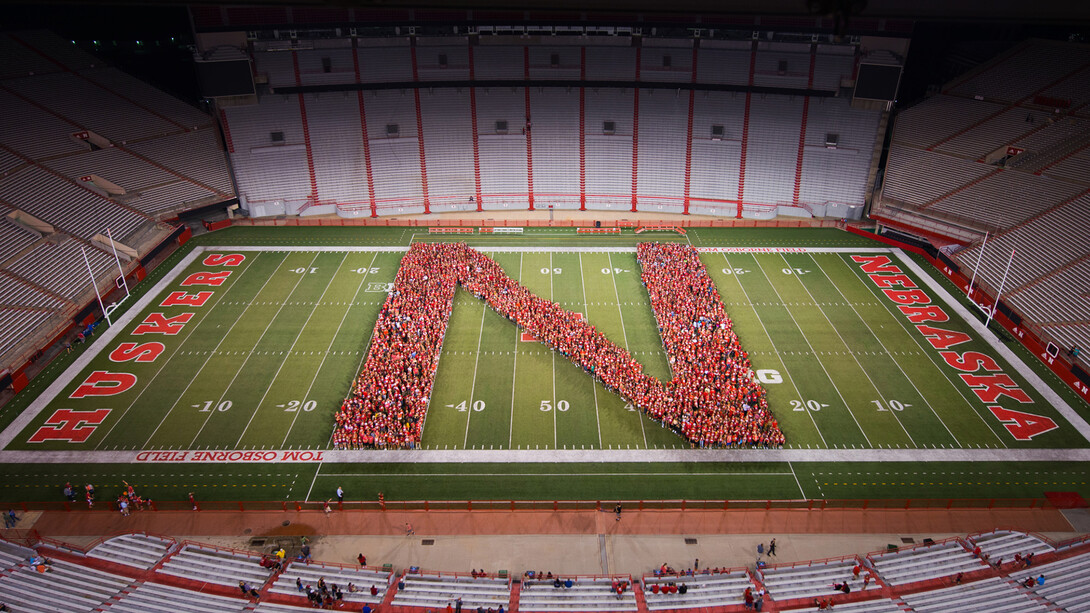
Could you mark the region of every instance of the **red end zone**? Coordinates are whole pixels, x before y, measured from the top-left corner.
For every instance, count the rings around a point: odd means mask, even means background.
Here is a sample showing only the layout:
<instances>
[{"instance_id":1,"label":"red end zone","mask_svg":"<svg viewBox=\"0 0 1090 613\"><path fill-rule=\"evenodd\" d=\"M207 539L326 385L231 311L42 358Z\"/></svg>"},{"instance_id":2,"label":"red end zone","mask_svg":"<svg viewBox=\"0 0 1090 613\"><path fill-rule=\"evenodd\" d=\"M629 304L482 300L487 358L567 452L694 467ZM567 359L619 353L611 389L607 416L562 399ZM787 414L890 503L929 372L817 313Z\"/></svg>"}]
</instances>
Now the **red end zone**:
<instances>
[{"instance_id":1,"label":"red end zone","mask_svg":"<svg viewBox=\"0 0 1090 613\"><path fill-rule=\"evenodd\" d=\"M520 342L537 342L537 339L528 332L522 331L520 335ZM574 314L579 321L583 321L585 317L583 313L576 312Z\"/></svg>"}]
</instances>

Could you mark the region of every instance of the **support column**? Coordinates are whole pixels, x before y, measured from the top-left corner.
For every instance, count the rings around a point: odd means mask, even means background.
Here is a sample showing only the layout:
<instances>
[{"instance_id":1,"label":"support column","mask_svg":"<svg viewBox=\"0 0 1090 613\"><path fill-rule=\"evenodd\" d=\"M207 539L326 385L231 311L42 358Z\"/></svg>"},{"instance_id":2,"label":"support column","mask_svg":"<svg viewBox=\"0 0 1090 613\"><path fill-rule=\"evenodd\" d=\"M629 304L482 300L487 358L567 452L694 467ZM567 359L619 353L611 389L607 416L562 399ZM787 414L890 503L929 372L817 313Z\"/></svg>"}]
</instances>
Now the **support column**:
<instances>
[{"instance_id":1,"label":"support column","mask_svg":"<svg viewBox=\"0 0 1090 613\"><path fill-rule=\"evenodd\" d=\"M410 41L412 73L414 85L413 90L416 116L417 120L417 135L422 187L422 195L425 215L430 213L430 204L426 165L424 133L421 108L416 47L416 40L414 36Z\"/></svg>"},{"instance_id":2,"label":"support column","mask_svg":"<svg viewBox=\"0 0 1090 613\"><path fill-rule=\"evenodd\" d=\"M684 181L683 206L683 214L689 215L690 199L693 132L695 97L695 89L689 89L688 116L686 142L685 172ZM697 68L699 45L699 40L695 38L691 64L691 78L690 83L695 84L697 81Z\"/></svg>"},{"instance_id":3,"label":"support column","mask_svg":"<svg viewBox=\"0 0 1090 613\"><path fill-rule=\"evenodd\" d=\"M530 87L528 86L524 88L525 92L525 123L523 131L526 143L527 175L528 201L529 205L528 210L534 211L533 165L532 158L531 112ZM529 83L530 77L529 46L523 47L524 53L524 79Z\"/></svg>"},{"instance_id":4,"label":"support column","mask_svg":"<svg viewBox=\"0 0 1090 613\"><path fill-rule=\"evenodd\" d=\"M744 185L745 179L747 147L748 147L748 128L751 105L752 93L747 91L745 100L744 119L741 144L739 176L737 194L737 205L736 218L741 219L743 211ZM748 79L748 85L751 90L754 82L755 67L757 48L757 41L753 41L751 48L751 55Z\"/></svg>"},{"instance_id":5,"label":"support column","mask_svg":"<svg viewBox=\"0 0 1090 613\"><path fill-rule=\"evenodd\" d=\"M634 98L632 132L632 159L631 182L631 212L637 212L638 170L638 140L639 118L639 97L640 91L638 85L640 79L641 53L642 47L636 46L636 61L635 80L637 84L634 87Z\"/></svg>"},{"instance_id":6,"label":"support column","mask_svg":"<svg viewBox=\"0 0 1090 613\"><path fill-rule=\"evenodd\" d=\"M801 186L805 140L807 127L808 111L810 96L806 95L803 100L799 141L797 153L796 170L792 203L797 206L799 203L799 198ZM816 60L816 52L817 48L816 44L812 44L810 53L809 74L807 88L808 90L812 89L814 77Z\"/></svg>"},{"instance_id":7,"label":"support column","mask_svg":"<svg viewBox=\"0 0 1090 613\"><path fill-rule=\"evenodd\" d=\"M311 204L318 204L318 194L316 178L316 174L313 156L305 105L304 94L297 94L304 140L306 157L310 184L310 196ZM302 86L299 66L298 62L297 51L292 50L292 58L295 77L295 82L297 87Z\"/></svg>"},{"instance_id":8,"label":"support column","mask_svg":"<svg viewBox=\"0 0 1090 613\"><path fill-rule=\"evenodd\" d=\"M469 89L470 97L470 105L472 128L472 141L474 168L476 209L478 213L483 210L480 167L478 121L476 103L475 87L471 85ZM468 47L469 74L470 82L475 81L475 68L472 38Z\"/></svg>"},{"instance_id":9,"label":"support column","mask_svg":"<svg viewBox=\"0 0 1090 613\"><path fill-rule=\"evenodd\" d=\"M579 175L580 197L580 211L586 211L586 166L585 143L585 87L580 85L579 92ZM581 53L580 66L580 84L585 83L586 79L586 46L580 48Z\"/></svg>"},{"instance_id":10,"label":"support column","mask_svg":"<svg viewBox=\"0 0 1090 613\"><path fill-rule=\"evenodd\" d=\"M373 173L369 142L369 135L367 124L363 90L357 90L357 96L360 119L363 150L371 216L373 218L377 217L377 204L375 195ZM355 78L355 83L360 83L359 61L357 47L357 39L353 37L353 62Z\"/></svg>"}]
</instances>

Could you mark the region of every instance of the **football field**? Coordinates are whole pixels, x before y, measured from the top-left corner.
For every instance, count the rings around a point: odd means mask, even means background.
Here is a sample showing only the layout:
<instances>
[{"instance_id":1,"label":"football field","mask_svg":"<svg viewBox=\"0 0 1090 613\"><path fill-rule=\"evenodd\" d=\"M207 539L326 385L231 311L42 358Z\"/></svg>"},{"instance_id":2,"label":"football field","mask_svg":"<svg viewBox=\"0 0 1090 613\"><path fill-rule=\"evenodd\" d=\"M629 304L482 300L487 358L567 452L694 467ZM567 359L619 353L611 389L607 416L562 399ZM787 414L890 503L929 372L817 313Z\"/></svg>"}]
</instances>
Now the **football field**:
<instances>
[{"instance_id":1,"label":"football field","mask_svg":"<svg viewBox=\"0 0 1090 613\"><path fill-rule=\"evenodd\" d=\"M517 451L523 468L491 464L442 466L446 456L418 455L419 467L389 463L383 450L335 451L330 444L334 415L364 363L372 330L410 240L436 238L402 233L402 240L313 245L284 233L282 243L202 244L192 248L131 302L115 326L100 333L2 433L4 451L64 452L44 461L137 462L244 462L261 457L283 467L269 474L267 497L308 497L325 482L432 475L533 472L550 479L548 451L624 452L639 450L681 454L648 456L648 461L706 462L688 441L645 415L565 358L542 345L464 290L457 290L418 453ZM1024 358L986 328L923 261L878 244L723 247L707 239L694 241L787 440L783 449L801 451L917 450L911 460L927 461L932 450L1049 450L1088 448L1081 407L1048 386ZM472 244L532 292L580 315L642 363L646 372L666 382L672 375L636 258L634 243L643 240L692 240L677 236L549 237L528 233L523 237L474 237ZM835 464L814 465L801 484L796 462L750 463L681 468L684 473L780 480L795 498L819 495L809 486ZM601 479L593 464L569 465L561 473ZM678 464L646 465L666 483ZM201 456L199 453L262 451L270 455ZM616 456L626 466L621 472L634 470L632 456ZM293 463L322 458L326 468Z\"/></svg>"}]
</instances>

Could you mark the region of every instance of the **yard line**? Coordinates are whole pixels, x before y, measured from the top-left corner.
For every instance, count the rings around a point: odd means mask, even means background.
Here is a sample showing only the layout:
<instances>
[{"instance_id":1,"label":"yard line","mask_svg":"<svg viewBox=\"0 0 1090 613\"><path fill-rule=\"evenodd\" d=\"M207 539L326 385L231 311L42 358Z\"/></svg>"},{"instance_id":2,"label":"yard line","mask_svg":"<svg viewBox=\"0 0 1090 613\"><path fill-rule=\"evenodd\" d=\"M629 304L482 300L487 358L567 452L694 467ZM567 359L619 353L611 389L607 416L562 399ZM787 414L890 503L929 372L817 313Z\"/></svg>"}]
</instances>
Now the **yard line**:
<instances>
[{"instance_id":1,"label":"yard line","mask_svg":"<svg viewBox=\"0 0 1090 613\"><path fill-rule=\"evenodd\" d=\"M556 358L556 352L551 350L552 372L552 383L553 387L552 398L552 413L554 429L554 449L558 448L557 420L556 416L558 412L556 394L556 368L555 364ZM555 294L554 289L554 276L553 255L550 251L549 258L550 263L549 266L550 292L549 300L553 300Z\"/></svg>"},{"instance_id":2,"label":"yard line","mask_svg":"<svg viewBox=\"0 0 1090 613\"><path fill-rule=\"evenodd\" d=\"M205 322L209 313L214 310L215 306L219 305L237 284L238 279L250 270L251 265L254 260L247 260L247 265L234 280L231 286L219 295L215 303L208 305L201 318L194 327L190 329L170 356L151 377L146 385L128 405L117 420L113 424L95 447L96 451L109 436L117 425L122 422L129 411L140 399L147 390L151 389L156 378L170 363L173 359L181 354L181 349L192 336L200 325Z\"/></svg>"},{"instance_id":3,"label":"yard line","mask_svg":"<svg viewBox=\"0 0 1090 613\"><path fill-rule=\"evenodd\" d=\"M351 308L352 304L350 304L343 314L336 331L327 348L326 352L323 356L304 396L304 399L309 396L313 388L316 379L328 357L331 348L339 336L344 323ZM355 303L361 290L364 285L376 258L378 253L374 253L365 273L361 275L361 281L355 293L351 302ZM296 411L288 430L281 445L283 447L286 443L301 411Z\"/></svg>"},{"instance_id":4,"label":"yard line","mask_svg":"<svg viewBox=\"0 0 1090 613\"><path fill-rule=\"evenodd\" d=\"M309 502L310 496L312 492L315 482L324 462L319 462L319 463L315 471L315 474L309 487L306 495L303 502Z\"/></svg>"},{"instance_id":5,"label":"yard line","mask_svg":"<svg viewBox=\"0 0 1090 613\"><path fill-rule=\"evenodd\" d=\"M830 283L837 291L872 335L884 349L888 350L866 320L861 316L856 308L848 299L832 279L825 272L821 265L813 256L809 256L816 266ZM893 362L901 373L909 382L923 401L955 441L960 445L962 444L945 423L912 380L903 369L899 361L893 358Z\"/></svg>"},{"instance_id":6,"label":"yard line","mask_svg":"<svg viewBox=\"0 0 1090 613\"><path fill-rule=\"evenodd\" d=\"M595 406L597 428L598 432L599 448L602 448L602 441L599 406L597 395L597 382L592 380L592 390ZM587 304L586 294L585 277L583 273L582 252L579 255L579 265L581 277L581 284L583 296L584 308L586 311L586 318L589 323L589 308ZM622 322L622 332L623 330L623 320ZM642 426L642 418L641 420L641 428ZM645 448L646 446L646 438L645 440ZM627 345L627 339L625 343Z\"/></svg>"},{"instance_id":7,"label":"yard line","mask_svg":"<svg viewBox=\"0 0 1090 613\"><path fill-rule=\"evenodd\" d=\"M483 330L487 308L487 302L482 301L482 312L480 329L474 367L473 377L471 385L471 392L469 396L469 405L467 408L467 414L465 435L463 443L463 448L467 448L468 444L468 436L473 407L477 371L479 363L480 351L483 335Z\"/></svg>"},{"instance_id":8,"label":"yard line","mask_svg":"<svg viewBox=\"0 0 1090 613\"><path fill-rule=\"evenodd\" d=\"M617 303L620 324L622 329L622 335L626 350L630 349L627 339L623 313L621 307L621 303L617 286L615 268L612 261L612 255L607 253L610 269L610 275L614 288L615 296ZM641 434L644 440L645 448L648 447L643 415L637 411L641 428Z\"/></svg>"},{"instance_id":9,"label":"yard line","mask_svg":"<svg viewBox=\"0 0 1090 613\"><path fill-rule=\"evenodd\" d=\"M223 400L227 393L233 385L238 376L242 371L253 353L247 353L238 369L215 403L217 407ZM258 346L268 331L287 302L285 299L277 309L276 313L270 318L269 322L258 339L254 344L254 349ZM215 413L215 411L210 411L204 422L190 443L191 448L211 418ZM305 276L305 274L300 274L296 283L287 296L288 300L295 291ZM318 255L316 252L315 255L307 266L308 270L312 266ZM224 339L229 335L230 331L229 329L224 335ZM171 411L168 411L167 416L171 413L174 407L172 407ZM158 427L157 425L156 431L163 423L162 421ZM180 401L182 396L178 396ZM177 407L177 401L174 406ZM201 373L198 370L198 375ZM166 418L164 415L164 422ZM205 363L207 365L207 359ZM151 437L149 437L150 442Z\"/></svg>"},{"instance_id":10,"label":"yard line","mask_svg":"<svg viewBox=\"0 0 1090 613\"><path fill-rule=\"evenodd\" d=\"M287 352L285 356L254 409L235 446L236 449L259 411L261 406L286 363L290 359L291 354L317 309L322 299L328 291L331 286L334 279L340 271L347 259L347 252L342 256L342 260L328 282L322 293L314 304L310 313ZM296 413L301 412L302 406L296 409ZM306 402L305 395L302 402Z\"/></svg>"},{"instance_id":11,"label":"yard line","mask_svg":"<svg viewBox=\"0 0 1090 613\"><path fill-rule=\"evenodd\" d=\"M349 473L327 473L325 477L339 478L362 477L384 477L395 476L400 479L407 477L508 477L512 476L527 477L617 476L621 477L628 476L713 476L717 477L732 476L795 476L795 472L631 472L625 471L616 473L604 472L550 473L486 473L470 472L448 473L389 473L371 472Z\"/></svg>"},{"instance_id":12,"label":"yard line","mask_svg":"<svg viewBox=\"0 0 1090 613\"><path fill-rule=\"evenodd\" d=\"M798 486L800 491L801 499L808 499L799 481L796 473L791 462L788 462L789 469L791 470L791 473L795 480Z\"/></svg>"},{"instance_id":13,"label":"yard line","mask_svg":"<svg viewBox=\"0 0 1090 613\"><path fill-rule=\"evenodd\" d=\"M883 400L887 400L882 393L881 393L859 361L857 356L851 351L843 337L830 320L818 301L813 296L808 287L799 278L798 282L801 287L805 290L810 298L810 301L816 306L827 322L836 334L843 345L857 365L876 393ZM910 441L914 446L918 447L911 435L903 425L899 419L895 411L890 411L892 416L908 437ZM791 265L787 262L786 257L782 254L780 254L785 265L791 269ZM822 364L824 370L824 365L822 361L818 356L818 352L814 351L814 355L818 362ZM811 343L807 337L807 340L808 345ZM869 437L868 439L868 444L870 444ZM793 276L797 278L797 275L791 275ZM786 310L790 313L790 309ZM813 350L812 344L811 346L811 350ZM866 439L866 435L864 431L864 435ZM850 406L848 411L851 411ZM806 338L804 333L803 336ZM800 331L802 330L800 326ZM845 404L847 406L846 401Z\"/></svg>"},{"instance_id":14,"label":"yard line","mask_svg":"<svg viewBox=\"0 0 1090 613\"><path fill-rule=\"evenodd\" d=\"M777 357L783 367L784 374L791 383L794 388L799 399L802 400L803 396L797 385L783 361L783 359L779 357L779 350L776 344L760 316L757 309L751 307L765 334L777 355ZM816 423L811 411L807 410L806 413L809 417L814 425L815 429L822 441L822 444L827 448L829 447L824 438L820 428ZM743 293L747 302L752 302L748 294L740 280L739 279L738 284ZM728 267L733 268L726 254L722 253L723 257ZM862 429L860 426L860 430L862 433Z\"/></svg>"},{"instance_id":15,"label":"yard line","mask_svg":"<svg viewBox=\"0 0 1090 613\"><path fill-rule=\"evenodd\" d=\"M878 292L876 288L861 277L861 271L851 265L841 257L843 263L869 290L905 331L928 358L936 368L950 384L953 389L962 397L973 412L995 436L1004 447L1008 447L1003 437L998 434L989 422L979 411L962 386L956 384L949 374L942 367L933 351L933 347L924 344L922 337L913 334L905 322L903 317L899 316Z\"/></svg>"},{"instance_id":16,"label":"yard line","mask_svg":"<svg viewBox=\"0 0 1090 613\"><path fill-rule=\"evenodd\" d=\"M513 353L513 373L512 384L511 407L511 415L509 423L509 440L508 449L511 449L513 444L513 426L515 415L515 395L517 376L517 358L519 351L519 346L521 335L521 331L517 325L515 327L515 350ZM519 277L521 283L523 271L523 254L520 254Z\"/></svg>"}]
</instances>

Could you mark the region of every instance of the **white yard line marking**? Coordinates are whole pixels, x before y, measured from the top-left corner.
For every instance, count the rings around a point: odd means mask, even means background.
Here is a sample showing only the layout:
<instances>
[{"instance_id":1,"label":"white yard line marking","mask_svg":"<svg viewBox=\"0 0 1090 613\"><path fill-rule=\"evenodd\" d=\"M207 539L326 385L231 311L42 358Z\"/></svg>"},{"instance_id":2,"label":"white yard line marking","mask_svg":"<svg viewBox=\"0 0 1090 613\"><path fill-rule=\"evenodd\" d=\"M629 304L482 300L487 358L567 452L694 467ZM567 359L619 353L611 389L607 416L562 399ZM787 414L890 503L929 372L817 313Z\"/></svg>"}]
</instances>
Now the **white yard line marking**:
<instances>
[{"instance_id":1,"label":"white yard line marking","mask_svg":"<svg viewBox=\"0 0 1090 613\"><path fill-rule=\"evenodd\" d=\"M824 269L819 262L815 258L811 258L815 265L834 288L880 346L888 352L889 348L883 343L868 322L859 312L831 277L825 273ZM893 355L886 353L902 375L912 386L916 393L942 425L954 441L960 446L962 443L938 414L919 388L904 370L900 362Z\"/></svg>"},{"instance_id":2,"label":"white yard line marking","mask_svg":"<svg viewBox=\"0 0 1090 613\"><path fill-rule=\"evenodd\" d=\"M189 383L186 383L184 388L177 398L174 398L174 403L160 421L144 443L145 449L148 443L152 442L152 439L166 421L172 411L177 408L179 403L192 386L208 364L216 355L216 351L219 350L219 347L231 332L235 325L242 321L242 317L250 310L250 305L246 305L244 309L239 312L239 316L234 318L234 320L217 342L215 346L208 352L208 356L190 379ZM272 272L254 295L254 298L261 296L261 294L269 284L269 283L279 270L283 263L288 261L288 257L284 257L276 267L276 271Z\"/></svg>"},{"instance_id":3,"label":"white yard line marking","mask_svg":"<svg viewBox=\"0 0 1090 613\"><path fill-rule=\"evenodd\" d=\"M832 329L859 369L880 399L888 404L888 399L881 392L839 331L832 323L820 302L816 300L804 281L797 275L791 275L806 292L811 301L826 321L830 329ZM919 447L900 420L896 411L890 411L891 415L906 434L913 446ZM781 258L787 267L792 268L785 256L781 254ZM818 362L823 362L815 350L814 355ZM806 342L810 344L808 337Z\"/></svg>"},{"instance_id":4,"label":"white yard line marking","mask_svg":"<svg viewBox=\"0 0 1090 613\"><path fill-rule=\"evenodd\" d=\"M511 412L509 424L509 438L508 449L513 448L513 425L515 417L515 391L517 388L517 358L519 351L519 344L521 336L521 331L516 324L514 333L515 335L515 345L513 355L513 370L511 400ZM521 282L523 271L523 254L519 255L519 281Z\"/></svg>"},{"instance_id":5,"label":"white yard line marking","mask_svg":"<svg viewBox=\"0 0 1090 613\"><path fill-rule=\"evenodd\" d=\"M803 489L791 462L788 462L788 466L791 471L791 475L793 476L799 489L800 493L801 499L808 499Z\"/></svg>"},{"instance_id":6,"label":"white yard line marking","mask_svg":"<svg viewBox=\"0 0 1090 613\"><path fill-rule=\"evenodd\" d=\"M616 281L616 268L613 264L612 259L612 254L607 254L610 270L610 275L614 289L619 317L619 321L622 329L622 336L624 340L624 347L627 351L629 347L619 293ZM637 410L637 417L640 424L641 433L644 443L644 447L647 448L648 444L647 440L643 414Z\"/></svg>"},{"instance_id":7,"label":"white yard line marking","mask_svg":"<svg viewBox=\"0 0 1090 613\"><path fill-rule=\"evenodd\" d=\"M480 328L471 386L471 391L469 397L467 411L465 435L463 443L463 448L468 448L468 437L471 418L473 412L473 407L476 381L481 350L480 352L483 336L483 330L488 304L482 300L482 311Z\"/></svg>"},{"instance_id":8,"label":"white yard line marking","mask_svg":"<svg viewBox=\"0 0 1090 613\"><path fill-rule=\"evenodd\" d=\"M349 312L351 311L352 305L349 305L346 309L330 342L307 389L303 399L309 396L325 362L328 358L330 350L340 335L341 330ZM377 253L372 256L371 261L368 266L368 271L361 275L361 281L353 297L352 302L355 303L366 281L370 274L370 271L378 254ZM294 427L299 415L302 411L297 410L293 416L292 421L288 429L282 442L281 447L285 446L289 436ZM359 375L357 371L353 376Z\"/></svg>"},{"instance_id":9,"label":"white yard line marking","mask_svg":"<svg viewBox=\"0 0 1090 613\"><path fill-rule=\"evenodd\" d=\"M1007 448L1006 443L992 425L980 412L969 395L967 389L955 382L949 373L944 370L932 347L924 342L918 334L914 334L902 314L896 312L877 288L864 277L860 269L854 267L845 260L841 259L842 263L852 272L875 297L878 303L882 305L912 341L930 361L950 385L953 390L965 401L966 405L992 433L1000 444Z\"/></svg>"},{"instance_id":10,"label":"white yard line marking","mask_svg":"<svg viewBox=\"0 0 1090 613\"><path fill-rule=\"evenodd\" d=\"M773 348L779 362L783 370L783 374L795 390L796 394L801 401L805 401L800 389L799 389L782 358L776 344L760 316L759 312L756 308L751 307L757 320ZM824 446L828 449L828 445L811 411L807 410L806 413L809 417ZM740 280L736 278L735 279L747 302L752 302L748 294ZM728 267L733 268L726 254L724 252L723 257Z\"/></svg>"},{"instance_id":11,"label":"white yard line marking","mask_svg":"<svg viewBox=\"0 0 1090 613\"><path fill-rule=\"evenodd\" d=\"M741 247L696 247L697 251L704 253L890 253L896 250L885 247L768 247L745 246ZM248 251L289 252L300 251L317 252L407 252L409 247L399 246L265 246L244 245L240 246L217 246L196 248L220 251ZM636 253L636 247L582 246L549 247L545 246L497 246L471 245L473 249L487 253Z\"/></svg>"},{"instance_id":12,"label":"white yard line marking","mask_svg":"<svg viewBox=\"0 0 1090 613\"><path fill-rule=\"evenodd\" d=\"M925 273L919 265L900 249L896 249L892 252L902 263L919 277L935 294L972 327L984 341L1005 360L1086 439L1090 442L1090 425L1035 373L1027 366L1009 349L999 342L995 335L988 330L958 302L934 279Z\"/></svg>"},{"instance_id":13,"label":"white yard line marking","mask_svg":"<svg viewBox=\"0 0 1090 613\"><path fill-rule=\"evenodd\" d=\"M237 284L238 279L251 269L251 265L257 258L247 260L245 268L239 272L238 276L233 279L231 285L224 291L219 293L214 303L207 304L199 321L191 328L187 325L186 333L178 345L169 356L159 367L133 400L128 404L122 413L106 432L94 449L100 449L101 445L107 440L114 429L124 420L128 413L143 396L145 392L154 387L154 383L159 374L163 372L175 358L181 355L181 351L185 344L208 318L209 314L214 311L214 307L224 301ZM157 290L156 295L162 293Z\"/></svg>"},{"instance_id":14,"label":"white yard line marking","mask_svg":"<svg viewBox=\"0 0 1090 613\"><path fill-rule=\"evenodd\" d=\"M268 395L284 366L290 359L292 351L294 350L322 300L328 292L333 282L347 259L347 253L345 253L337 268L330 277L322 293L312 307L311 311L296 336L272 378L252 412L251 416L235 444L237 449ZM296 408L296 413L303 411L302 405ZM301 402L305 404L307 400L305 395Z\"/></svg>"},{"instance_id":15,"label":"white yard line marking","mask_svg":"<svg viewBox=\"0 0 1090 613\"><path fill-rule=\"evenodd\" d=\"M299 277L284 301L280 305L269 321L262 333L252 347L256 348L261 342L273 324L285 305L290 301L291 297L295 292L307 273L302 273ZM220 405L238 377L244 369L253 353L252 349L246 355L238 369L216 401L216 408ZM212 410L206 418L204 422L190 443L190 447L193 447L200 435L211 419L215 415L218 410ZM312 267L318 255L316 253L307 266L308 269ZM174 406L164 417L164 422L177 405L177 401ZM230 329L219 342L222 342L230 334ZM198 376L203 370L204 364L201 369L197 374ZM163 422L162 421L156 429L157 431ZM185 394L183 393L179 400ZM206 360L205 365L209 362ZM195 375L194 379L198 378Z\"/></svg>"},{"instance_id":16,"label":"white yard line marking","mask_svg":"<svg viewBox=\"0 0 1090 613\"><path fill-rule=\"evenodd\" d=\"M319 462L319 463L315 471L315 473L304 500L304 502L309 502L311 494L317 478L324 462Z\"/></svg>"},{"instance_id":17,"label":"white yard line marking","mask_svg":"<svg viewBox=\"0 0 1090 613\"><path fill-rule=\"evenodd\" d=\"M594 400L599 449L602 447L602 439L600 418L599 403L597 395L597 381L592 377L592 392ZM583 300L586 319L589 323L589 307L587 302L586 293L585 275L583 273L583 269L582 252L579 255L579 264L581 279L581 285L583 296ZM622 323L622 331L623 329L623 321Z\"/></svg>"}]
</instances>

